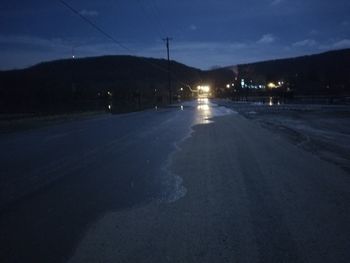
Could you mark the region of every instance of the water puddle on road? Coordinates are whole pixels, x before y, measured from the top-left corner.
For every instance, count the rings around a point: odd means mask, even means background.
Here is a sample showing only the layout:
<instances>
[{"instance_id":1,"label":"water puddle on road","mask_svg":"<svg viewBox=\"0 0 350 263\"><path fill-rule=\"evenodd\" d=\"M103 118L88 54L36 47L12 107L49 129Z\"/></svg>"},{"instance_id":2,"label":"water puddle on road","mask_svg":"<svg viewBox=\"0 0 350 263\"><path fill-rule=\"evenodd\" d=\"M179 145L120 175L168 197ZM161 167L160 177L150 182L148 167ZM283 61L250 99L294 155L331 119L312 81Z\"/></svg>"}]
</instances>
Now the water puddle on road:
<instances>
[{"instance_id":1,"label":"water puddle on road","mask_svg":"<svg viewBox=\"0 0 350 263\"><path fill-rule=\"evenodd\" d=\"M170 173L172 172L167 171L168 175L164 178L163 185L162 193L160 197L160 201L163 202L167 203L171 203L175 202L183 197L187 194L187 190L184 186L183 184L183 180L180 176Z\"/></svg>"},{"instance_id":2,"label":"water puddle on road","mask_svg":"<svg viewBox=\"0 0 350 263\"><path fill-rule=\"evenodd\" d=\"M166 203L171 203L175 202L185 196L187 192L187 190L183 184L183 178L178 175L172 172L171 167L174 159L174 155L178 153L181 149L179 147L177 143L173 143L174 150L168 157L164 164L161 168L162 174L163 174L161 182L161 192L158 201Z\"/></svg>"},{"instance_id":3,"label":"water puddle on road","mask_svg":"<svg viewBox=\"0 0 350 263\"><path fill-rule=\"evenodd\" d=\"M181 149L177 146L190 137L193 131L192 127L196 125L207 124L215 123L214 122L213 118L238 113L226 107L216 105L209 100L210 99L202 98L195 101L187 102L183 104L179 107L182 111L185 109L191 111L194 115L194 119L190 129L189 135L182 139L181 141L174 144L174 150L169 156L167 160L162 169L162 173L163 175L161 185L162 193L161 191L160 201L163 202L170 203L175 202L185 196L187 192L186 188L183 184L183 180L181 174L177 174L173 173L171 167L174 157L174 155L178 154Z\"/></svg>"},{"instance_id":4,"label":"water puddle on road","mask_svg":"<svg viewBox=\"0 0 350 263\"><path fill-rule=\"evenodd\" d=\"M195 122L195 124L208 124L213 123L213 118L216 117L237 113L237 112L225 107L219 106L211 102L210 101L210 100L206 98L202 98L197 100L197 108L196 106L197 112Z\"/></svg>"}]
</instances>

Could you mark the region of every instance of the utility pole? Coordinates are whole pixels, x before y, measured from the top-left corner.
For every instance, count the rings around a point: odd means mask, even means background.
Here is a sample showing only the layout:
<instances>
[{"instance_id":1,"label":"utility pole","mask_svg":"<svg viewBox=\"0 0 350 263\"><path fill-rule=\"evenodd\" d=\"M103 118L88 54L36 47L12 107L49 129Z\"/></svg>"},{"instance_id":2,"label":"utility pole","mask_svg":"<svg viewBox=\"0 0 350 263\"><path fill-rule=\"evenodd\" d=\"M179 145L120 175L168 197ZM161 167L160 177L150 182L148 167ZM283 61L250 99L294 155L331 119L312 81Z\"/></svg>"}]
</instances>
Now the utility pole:
<instances>
[{"instance_id":1,"label":"utility pole","mask_svg":"<svg viewBox=\"0 0 350 263\"><path fill-rule=\"evenodd\" d=\"M169 45L169 41L173 40L171 39L173 38L165 37L167 38L163 39L166 43L167 52L168 68L168 84L169 100L169 104L173 103L172 102L172 94L171 81L170 66L170 62Z\"/></svg>"}]
</instances>

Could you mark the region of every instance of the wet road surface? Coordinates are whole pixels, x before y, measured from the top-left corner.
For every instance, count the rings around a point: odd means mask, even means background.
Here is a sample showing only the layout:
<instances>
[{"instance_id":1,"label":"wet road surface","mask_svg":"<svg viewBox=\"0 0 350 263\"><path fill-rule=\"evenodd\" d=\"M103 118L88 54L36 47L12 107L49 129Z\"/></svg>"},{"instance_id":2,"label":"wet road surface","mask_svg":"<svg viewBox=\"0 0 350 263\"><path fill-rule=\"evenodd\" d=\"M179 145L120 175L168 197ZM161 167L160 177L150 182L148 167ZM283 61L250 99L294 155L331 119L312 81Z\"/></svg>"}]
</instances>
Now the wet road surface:
<instances>
[{"instance_id":1,"label":"wet road surface","mask_svg":"<svg viewBox=\"0 0 350 263\"><path fill-rule=\"evenodd\" d=\"M3 137L0 141L1 154L0 262L237 262L348 262L350 258L349 221L350 182L348 174L339 168L297 148L239 115L205 101L185 104L182 111L180 106L163 110L97 118Z\"/></svg>"}]
</instances>

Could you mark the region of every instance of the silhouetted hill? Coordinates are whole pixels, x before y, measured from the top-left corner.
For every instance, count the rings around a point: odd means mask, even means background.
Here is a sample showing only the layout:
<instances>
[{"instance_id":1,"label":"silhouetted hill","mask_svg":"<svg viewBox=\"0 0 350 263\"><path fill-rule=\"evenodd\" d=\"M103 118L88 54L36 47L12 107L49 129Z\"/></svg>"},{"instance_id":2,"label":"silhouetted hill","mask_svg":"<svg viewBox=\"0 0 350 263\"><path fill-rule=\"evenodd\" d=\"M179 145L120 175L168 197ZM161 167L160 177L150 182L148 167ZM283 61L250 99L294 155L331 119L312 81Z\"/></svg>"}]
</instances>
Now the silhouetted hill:
<instances>
[{"instance_id":1,"label":"silhouetted hill","mask_svg":"<svg viewBox=\"0 0 350 263\"><path fill-rule=\"evenodd\" d=\"M248 80L258 84L265 84L272 81L284 81L295 94L306 95L350 95L350 49L338 50L315 55L305 56L287 59L283 59L261 62L242 65L238 65L239 78Z\"/></svg>"},{"instance_id":2,"label":"silhouetted hill","mask_svg":"<svg viewBox=\"0 0 350 263\"><path fill-rule=\"evenodd\" d=\"M60 60L42 63L25 69L6 71L0 71L0 113L50 113L95 110L111 107L113 112L130 111L165 104L169 101L167 65L167 61L163 59L158 59L128 56L104 56L88 58ZM214 94L219 97L230 96L264 95L269 90L255 91L244 91L240 86L240 80L244 79L249 83L265 85L270 82L284 81L284 88L274 94L281 94L289 91L288 97L295 95L350 96L350 49L327 52L322 54L254 63L206 71L202 71L173 61L171 63L173 97L190 98L192 94L187 86L195 87L199 84L208 84L212 86ZM227 83L235 83L235 89L226 89Z\"/></svg>"},{"instance_id":3,"label":"silhouetted hill","mask_svg":"<svg viewBox=\"0 0 350 263\"><path fill-rule=\"evenodd\" d=\"M168 96L167 60L128 56L106 56L78 59L70 59L41 63L26 69L0 72L0 112L50 112L99 109L113 102L117 106L121 108L130 105L130 110L142 107L146 107L156 103L159 104L166 103ZM193 85L200 82L201 71L173 61L171 63L173 96L186 84ZM189 95L189 90L184 88L183 95Z\"/></svg>"}]
</instances>

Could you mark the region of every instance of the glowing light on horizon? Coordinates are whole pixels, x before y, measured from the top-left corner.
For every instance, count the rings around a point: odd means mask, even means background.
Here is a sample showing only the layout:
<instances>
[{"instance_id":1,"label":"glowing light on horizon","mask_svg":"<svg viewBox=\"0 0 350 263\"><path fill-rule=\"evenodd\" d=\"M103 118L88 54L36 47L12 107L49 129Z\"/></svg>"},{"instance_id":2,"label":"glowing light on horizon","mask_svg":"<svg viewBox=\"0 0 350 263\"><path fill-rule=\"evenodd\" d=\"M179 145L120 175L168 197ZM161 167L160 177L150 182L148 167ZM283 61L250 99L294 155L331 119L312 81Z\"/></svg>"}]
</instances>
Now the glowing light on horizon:
<instances>
[{"instance_id":1,"label":"glowing light on horizon","mask_svg":"<svg viewBox=\"0 0 350 263\"><path fill-rule=\"evenodd\" d=\"M270 88L276 88L277 86L275 83L271 82L270 83L269 82L267 86Z\"/></svg>"},{"instance_id":2,"label":"glowing light on horizon","mask_svg":"<svg viewBox=\"0 0 350 263\"><path fill-rule=\"evenodd\" d=\"M206 93L210 92L210 86L206 85L202 86L200 85L197 87L198 91L206 92Z\"/></svg>"}]
</instances>

